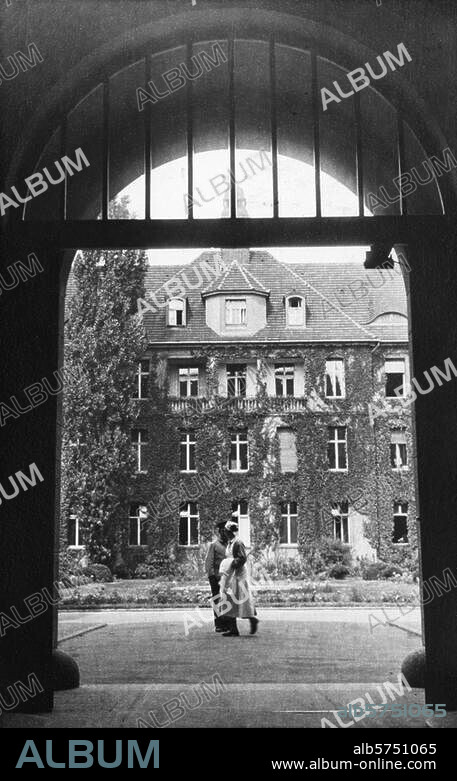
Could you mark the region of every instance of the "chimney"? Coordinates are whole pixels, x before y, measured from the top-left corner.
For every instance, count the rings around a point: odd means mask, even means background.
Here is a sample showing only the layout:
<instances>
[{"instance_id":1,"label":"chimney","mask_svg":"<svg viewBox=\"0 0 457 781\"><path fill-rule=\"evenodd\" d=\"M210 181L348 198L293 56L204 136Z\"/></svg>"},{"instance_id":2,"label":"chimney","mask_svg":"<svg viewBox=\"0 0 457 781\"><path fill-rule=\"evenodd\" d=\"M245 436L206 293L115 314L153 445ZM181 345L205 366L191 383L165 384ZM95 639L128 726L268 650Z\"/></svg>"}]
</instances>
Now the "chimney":
<instances>
[{"instance_id":1,"label":"chimney","mask_svg":"<svg viewBox=\"0 0 457 781\"><path fill-rule=\"evenodd\" d=\"M234 261L236 261L241 265L249 263L250 259L250 253L249 249L245 248L228 248L226 249L222 248L221 251L222 260L224 264L228 265Z\"/></svg>"},{"instance_id":2,"label":"chimney","mask_svg":"<svg viewBox=\"0 0 457 781\"><path fill-rule=\"evenodd\" d=\"M234 249L221 249L222 260L224 264L229 264L235 260L240 264L248 264L250 261L250 254L249 249L243 248L238 248ZM237 203L236 210L236 218L249 217L246 207L246 200L242 186L237 185L236 188ZM224 194L223 208L221 217L225 218L229 216L230 208L230 190Z\"/></svg>"},{"instance_id":3,"label":"chimney","mask_svg":"<svg viewBox=\"0 0 457 781\"><path fill-rule=\"evenodd\" d=\"M236 218L245 218L249 216L246 206L246 200L244 192L242 186L236 185ZM223 207L221 217L226 218L230 216L230 189L224 195L223 203Z\"/></svg>"}]
</instances>

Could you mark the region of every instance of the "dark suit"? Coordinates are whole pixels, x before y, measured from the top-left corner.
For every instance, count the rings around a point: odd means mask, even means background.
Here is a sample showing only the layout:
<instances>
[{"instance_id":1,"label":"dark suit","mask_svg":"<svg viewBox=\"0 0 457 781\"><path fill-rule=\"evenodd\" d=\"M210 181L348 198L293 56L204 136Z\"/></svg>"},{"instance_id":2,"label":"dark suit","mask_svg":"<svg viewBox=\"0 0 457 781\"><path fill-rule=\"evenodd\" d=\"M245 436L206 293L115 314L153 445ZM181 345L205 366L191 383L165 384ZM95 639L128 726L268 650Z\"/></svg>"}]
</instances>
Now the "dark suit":
<instances>
[{"instance_id":1,"label":"dark suit","mask_svg":"<svg viewBox=\"0 0 457 781\"><path fill-rule=\"evenodd\" d=\"M226 546L218 540L210 544L205 562L205 566L214 602L215 604L219 595L219 582L220 578L219 571L220 565L226 554ZM225 616L219 616L213 608L215 628L220 628L224 629L228 628L228 622Z\"/></svg>"}]
</instances>

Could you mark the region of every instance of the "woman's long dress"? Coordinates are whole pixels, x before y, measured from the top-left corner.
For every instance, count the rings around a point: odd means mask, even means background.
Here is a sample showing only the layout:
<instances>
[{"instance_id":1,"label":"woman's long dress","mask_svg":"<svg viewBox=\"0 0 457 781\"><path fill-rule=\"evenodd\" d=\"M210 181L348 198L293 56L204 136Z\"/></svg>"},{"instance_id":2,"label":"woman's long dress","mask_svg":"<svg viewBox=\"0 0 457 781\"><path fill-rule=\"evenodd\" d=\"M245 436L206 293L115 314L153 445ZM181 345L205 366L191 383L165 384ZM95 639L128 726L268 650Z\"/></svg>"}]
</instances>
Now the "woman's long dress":
<instances>
[{"instance_id":1,"label":"woman's long dress","mask_svg":"<svg viewBox=\"0 0 457 781\"><path fill-rule=\"evenodd\" d=\"M231 605L230 611L225 612L226 616L234 618L250 618L255 616L255 605L250 583L247 565L247 558L245 546L237 537L228 544L226 552L226 556L234 559L232 572L226 583L227 595L227 599Z\"/></svg>"}]
</instances>

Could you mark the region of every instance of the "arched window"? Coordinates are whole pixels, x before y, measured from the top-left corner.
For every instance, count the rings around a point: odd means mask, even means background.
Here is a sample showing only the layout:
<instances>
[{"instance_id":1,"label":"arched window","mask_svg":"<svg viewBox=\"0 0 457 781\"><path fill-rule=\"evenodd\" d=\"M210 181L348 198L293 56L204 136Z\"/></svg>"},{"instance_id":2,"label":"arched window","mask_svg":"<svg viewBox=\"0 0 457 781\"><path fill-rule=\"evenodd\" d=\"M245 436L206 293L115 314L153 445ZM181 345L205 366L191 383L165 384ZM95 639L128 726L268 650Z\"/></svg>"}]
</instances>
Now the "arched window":
<instances>
[{"instance_id":1,"label":"arched window","mask_svg":"<svg viewBox=\"0 0 457 781\"><path fill-rule=\"evenodd\" d=\"M286 324L290 327L302 327L306 325L305 310L305 299L300 296L289 296L286 300Z\"/></svg>"},{"instance_id":2,"label":"arched window","mask_svg":"<svg viewBox=\"0 0 457 781\"><path fill-rule=\"evenodd\" d=\"M167 313L168 316L167 323L168 326L186 326L186 312L185 299L171 299L168 304Z\"/></svg>"}]
</instances>

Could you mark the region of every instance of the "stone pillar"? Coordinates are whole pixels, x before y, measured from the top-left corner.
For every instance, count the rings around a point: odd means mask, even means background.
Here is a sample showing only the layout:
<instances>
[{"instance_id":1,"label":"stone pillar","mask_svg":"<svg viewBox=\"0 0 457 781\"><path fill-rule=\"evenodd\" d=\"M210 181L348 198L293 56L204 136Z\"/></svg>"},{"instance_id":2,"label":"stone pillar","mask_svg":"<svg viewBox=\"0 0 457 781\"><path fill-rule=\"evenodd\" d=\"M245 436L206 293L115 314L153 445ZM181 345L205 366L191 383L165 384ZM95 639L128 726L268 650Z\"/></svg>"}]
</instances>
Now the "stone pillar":
<instances>
[{"instance_id":1,"label":"stone pillar","mask_svg":"<svg viewBox=\"0 0 457 781\"><path fill-rule=\"evenodd\" d=\"M434 380L434 389L425 396L418 392L414 407L417 460L418 509L424 591L423 619L426 657L425 695L427 703L444 703L448 709L457 709L457 588L447 584L446 589L438 587L435 578L445 583L447 570L457 575L457 379L450 370L450 379ZM429 387L425 373L435 366L446 374L445 360L450 358L457 369L457 321L456 312L457 290L457 238L450 234L443 235L439 243L431 244L421 236L409 243L408 248L396 247L407 255L412 270L404 275L408 294L411 361L411 374L425 391Z\"/></svg>"},{"instance_id":2,"label":"stone pillar","mask_svg":"<svg viewBox=\"0 0 457 781\"><path fill-rule=\"evenodd\" d=\"M2 292L1 310L3 319L2 374L3 378L1 400L9 406L3 408L1 432L3 444L2 480L20 469L28 475L29 465L35 462L44 480L2 504L2 518L0 526L1 609L14 623L4 626L0 646L1 661L0 672L2 688L19 680L26 683L31 674L35 674L43 690L18 706L17 710L36 712L51 710L53 701L54 664L52 660L53 629L56 625L56 609L46 602L44 589L54 598L53 583L57 576L55 565L56 517L56 492L59 459L57 416L62 394L50 395L43 387L42 377L47 377L52 388L57 389L57 381L53 374L59 367L59 295L63 254L42 250L35 253L42 268L10 290ZM29 266L28 258L35 248L19 242L16 236L14 247L2 246L2 269L18 260ZM34 393L28 399L23 390L36 383Z\"/></svg>"}]
</instances>

